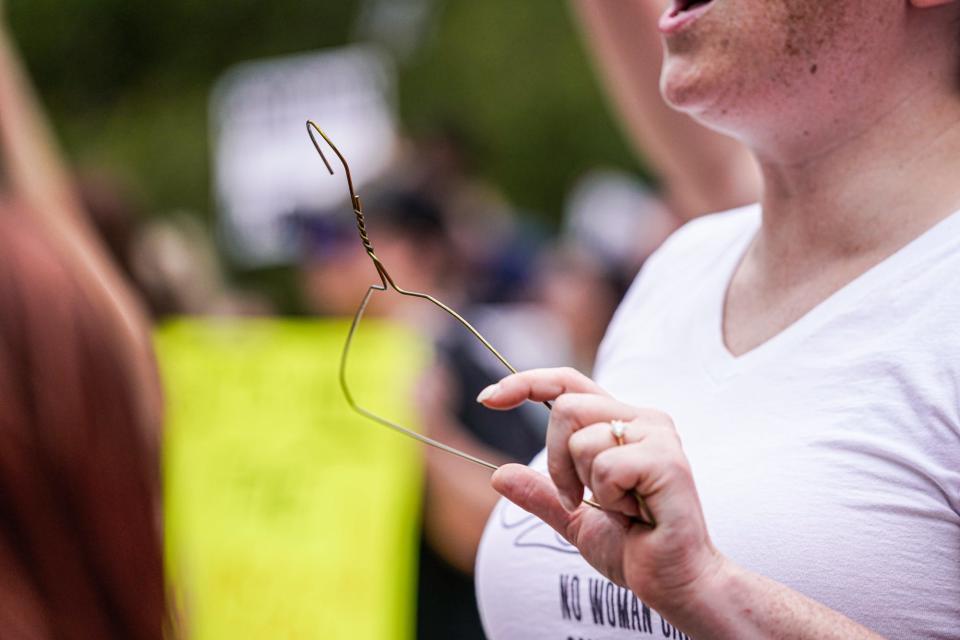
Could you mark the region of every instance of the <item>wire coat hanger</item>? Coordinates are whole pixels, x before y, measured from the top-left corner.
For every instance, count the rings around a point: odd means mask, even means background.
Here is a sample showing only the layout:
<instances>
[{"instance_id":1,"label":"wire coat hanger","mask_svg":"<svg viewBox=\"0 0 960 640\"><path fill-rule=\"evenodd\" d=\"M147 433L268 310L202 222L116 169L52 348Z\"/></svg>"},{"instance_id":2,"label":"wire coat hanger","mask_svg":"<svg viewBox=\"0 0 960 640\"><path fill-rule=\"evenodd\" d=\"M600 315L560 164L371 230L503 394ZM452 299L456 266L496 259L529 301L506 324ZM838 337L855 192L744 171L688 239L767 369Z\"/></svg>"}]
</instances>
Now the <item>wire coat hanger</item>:
<instances>
[{"instance_id":1,"label":"wire coat hanger","mask_svg":"<svg viewBox=\"0 0 960 640\"><path fill-rule=\"evenodd\" d=\"M375 252L368 234L361 200L354 187L351 171L344 156L321 128L311 120L306 120L306 128L315 149L320 156L330 175L334 175L334 171L314 133L318 134L336 155L344 170L354 215L361 242L380 279L380 283L369 286L352 320L340 360L339 379L341 389L350 407L359 414L384 426L423 443L494 471L500 467L494 464L395 423L359 405L350 390L347 382L346 367L350 351L357 329L373 295L377 292L385 292L391 289L403 296L425 300L437 307L456 320L472 334L511 373L518 373L517 369L471 324L462 316L450 307L429 294L404 289L397 285ZM656 524L655 519L641 496L634 491L645 524L653 528ZM600 508L594 501L585 499L586 504ZM552 404L544 402L549 410Z\"/></svg>"}]
</instances>

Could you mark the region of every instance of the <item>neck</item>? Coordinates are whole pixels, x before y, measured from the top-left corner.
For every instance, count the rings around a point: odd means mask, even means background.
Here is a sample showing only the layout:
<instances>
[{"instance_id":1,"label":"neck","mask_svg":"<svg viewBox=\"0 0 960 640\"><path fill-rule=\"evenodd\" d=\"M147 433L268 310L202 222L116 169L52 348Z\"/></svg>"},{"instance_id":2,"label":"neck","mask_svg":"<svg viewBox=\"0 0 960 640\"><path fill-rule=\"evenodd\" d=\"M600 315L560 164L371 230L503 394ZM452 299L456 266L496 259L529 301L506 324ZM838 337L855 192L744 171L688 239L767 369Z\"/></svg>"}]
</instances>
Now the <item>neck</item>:
<instances>
[{"instance_id":1,"label":"neck","mask_svg":"<svg viewBox=\"0 0 960 640\"><path fill-rule=\"evenodd\" d=\"M771 150L756 151L764 177L763 226L754 247L757 259L784 266L792 263L801 266L851 258L889 255L957 209L960 201L960 95L946 91L916 91L916 87L868 115L856 114L827 131L819 143L796 141L788 153ZM862 123L859 127L850 124L853 120Z\"/></svg>"}]
</instances>

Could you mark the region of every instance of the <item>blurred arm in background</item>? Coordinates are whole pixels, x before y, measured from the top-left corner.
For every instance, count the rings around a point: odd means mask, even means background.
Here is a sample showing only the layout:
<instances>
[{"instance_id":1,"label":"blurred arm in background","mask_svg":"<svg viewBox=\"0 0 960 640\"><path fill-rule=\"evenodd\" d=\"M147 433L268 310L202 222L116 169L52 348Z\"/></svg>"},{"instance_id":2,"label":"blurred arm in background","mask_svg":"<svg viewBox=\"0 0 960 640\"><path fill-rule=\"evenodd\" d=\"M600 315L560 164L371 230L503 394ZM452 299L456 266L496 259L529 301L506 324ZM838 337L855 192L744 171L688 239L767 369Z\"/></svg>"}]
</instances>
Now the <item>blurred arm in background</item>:
<instances>
[{"instance_id":1,"label":"blurred arm in background","mask_svg":"<svg viewBox=\"0 0 960 640\"><path fill-rule=\"evenodd\" d=\"M662 58L661 39L656 25L667 4L664 0L570 0L583 25L586 42L593 55L611 98L635 148L661 180L663 194L671 209L684 219L749 203L759 200L761 184L758 170L750 154L739 142L703 127L688 116L672 110L660 96L659 81Z\"/></svg>"},{"instance_id":2,"label":"blurred arm in background","mask_svg":"<svg viewBox=\"0 0 960 640\"><path fill-rule=\"evenodd\" d=\"M425 450L427 469L423 523L424 533L432 548L450 565L466 575L472 575L480 539L488 518L500 495L490 491L490 471L431 447ZM437 361L425 374L418 385L420 417L425 432L444 443L496 464L502 464L512 460L499 451L480 442L460 421L456 415L455 405L460 401L451 382L455 374L441 361Z\"/></svg>"},{"instance_id":3,"label":"blurred arm in background","mask_svg":"<svg viewBox=\"0 0 960 640\"><path fill-rule=\"evenodd\" d=\"M137 368L143 384L153 388L149 401L152 406L143 409L158 418L160 405L151 349L149 324L139 301L112 261L82 207L72 178L15 47L0 3L0 156L3 162L6 195L22 205L17 210L26 212L75 265L89 285L88 295L105 296L115 311L125 333L130 354L140 364Z\"/></svg>"}]
</instances>

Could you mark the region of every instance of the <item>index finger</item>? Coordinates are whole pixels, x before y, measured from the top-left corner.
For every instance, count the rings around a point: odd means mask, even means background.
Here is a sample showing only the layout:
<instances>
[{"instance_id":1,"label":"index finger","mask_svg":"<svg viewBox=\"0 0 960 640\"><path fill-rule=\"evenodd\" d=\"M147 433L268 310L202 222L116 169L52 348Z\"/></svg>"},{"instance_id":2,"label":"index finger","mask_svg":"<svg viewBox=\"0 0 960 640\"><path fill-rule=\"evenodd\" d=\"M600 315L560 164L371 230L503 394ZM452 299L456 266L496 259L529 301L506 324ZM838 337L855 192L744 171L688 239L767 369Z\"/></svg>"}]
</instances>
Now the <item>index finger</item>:
<instances>
[{"instance_id":1,"label":"index finger","mask_svg":"<svg viewBox=\"0 0 960 640\"><path fill-rule=\"evenodd\" d=\"M611 397L606 391L591 379L573 368L556 368L534 369L507 376L499 382L484 389L477 398L479 402L492 409L504 410L514 408L526 401L544 402L553 400L566 393L594 394Z\"/></svg>"}]
</instances>

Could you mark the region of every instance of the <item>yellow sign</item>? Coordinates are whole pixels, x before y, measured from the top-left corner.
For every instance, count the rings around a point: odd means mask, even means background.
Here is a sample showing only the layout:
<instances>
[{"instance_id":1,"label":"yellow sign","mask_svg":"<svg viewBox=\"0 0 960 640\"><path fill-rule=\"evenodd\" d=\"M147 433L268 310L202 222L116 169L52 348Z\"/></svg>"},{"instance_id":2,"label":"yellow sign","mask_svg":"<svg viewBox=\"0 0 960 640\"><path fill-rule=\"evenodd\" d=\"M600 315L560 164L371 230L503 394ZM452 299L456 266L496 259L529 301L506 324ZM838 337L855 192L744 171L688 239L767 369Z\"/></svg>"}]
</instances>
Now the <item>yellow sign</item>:
<instances>
[{"instance_id":1,"label":"yellow sign","mask_svg":"<svg viewBox=\"0 0 960 640\"><path fill-rule=\"evenodd\" d=\"M421 477L418 445L354 414L342 398L338 381L339 355L348 326L342 321L254 320L230 321L209 319L175 321L158 330L156 344L167 400L165 447L165 520L169 573L183 603L183 622L191 639L362 639L413 638L415 569ZM412 387L428 353L423 341L397 326L365 321L351 354L349 379L358 401L404 425L413 425Z\"/></svg>"}]
</instances>

